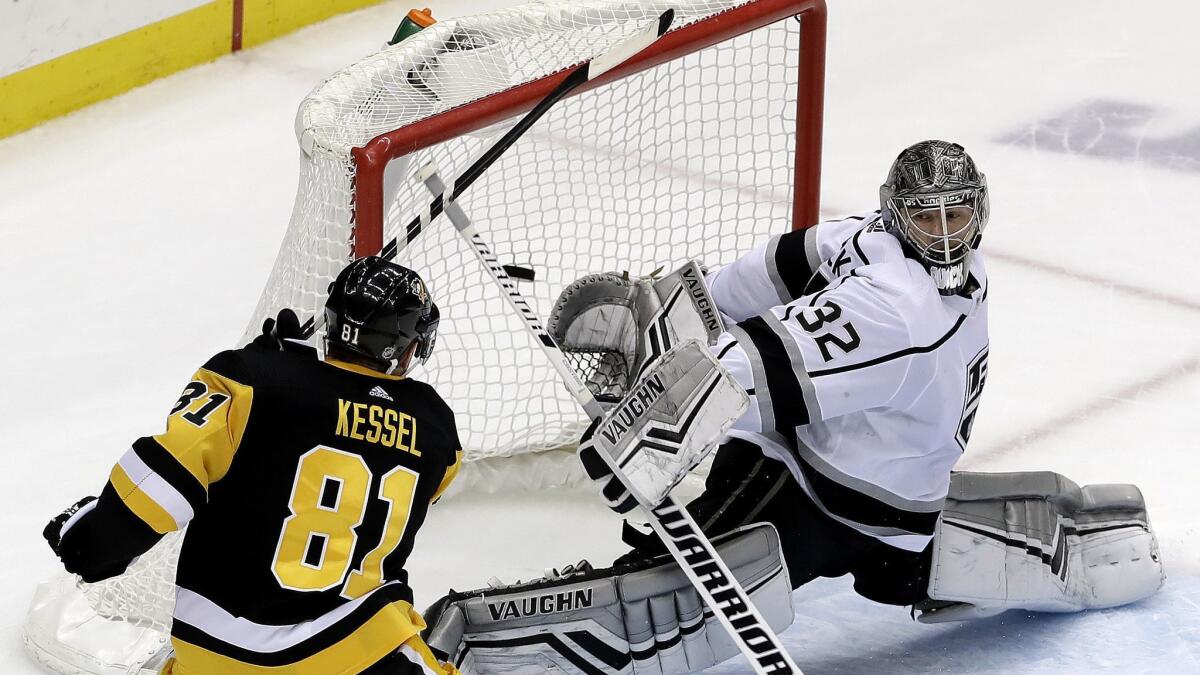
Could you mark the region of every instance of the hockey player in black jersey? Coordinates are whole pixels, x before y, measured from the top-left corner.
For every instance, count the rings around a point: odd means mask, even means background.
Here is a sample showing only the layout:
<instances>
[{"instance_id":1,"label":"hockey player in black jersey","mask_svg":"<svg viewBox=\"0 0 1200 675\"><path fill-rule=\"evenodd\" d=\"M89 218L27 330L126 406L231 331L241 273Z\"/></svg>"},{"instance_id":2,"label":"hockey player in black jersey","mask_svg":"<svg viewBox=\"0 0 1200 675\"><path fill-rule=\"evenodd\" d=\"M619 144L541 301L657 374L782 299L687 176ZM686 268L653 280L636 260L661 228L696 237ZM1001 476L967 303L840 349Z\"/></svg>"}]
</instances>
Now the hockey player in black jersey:
<instances>
[{"instance_id":1,"label":"hockey player in black jersey","mask_svg":"<svg viewBox=\"0 0 1200 675\"><path fill-rule=\"evenodd\" d=\"M378 258L363 258L347 266L332 284L326 306L325 359L301 341L295 315L287 309L250 346L217 354L196 372L168 417L165 433L138 439L115 466L99 498L84 499L46 526L46 538L67 569L90 582L117 575L168 532L188 526L179 557L172 637L174 655L161 672L173 675L260 673L453 673L434 658L418 634L425 624L413 605L404 565L430 504L446 490L460 466L461 448L452 411L429 385L404 377L411 364L428 359L434 344L439 314L423 281L412 271Z\"/></svg>"},{"instance_id":2,"label":"hockey player in black jersey","mask_svg":"<svg viewBox=\"0 0 1200 675\"><path fill-rule=\"evenodd\" d=\"M855 591L880 603L912 606L926 623L988 616L1012 608L1065 612L1119 605L1145 597L1162 585L1162 569L1141 494L1134 485L1079 486L1052 472L989 474L951 472L969 441L988 371L988 280L980 245L989 214L988 186L971 158L959 144L925 140L901 151L880 189L879 210L776 236L703 280L694 262L667 277L630 280L628 275L601 273L582 278L563 291L546 327L565 351L600 352L583 375L595 395L615 402L611 413L592 428L618 427L638 450L620 456L629 484L665 465L694 465L674 454L684 450L660 442L684 427L670 414L691 402L634 400L646 381L637 379L670 345L687 337L708 338L710 350L751 401L717 448L703 493L687 507L710 538L730 537L721 553L765 617L791 617L787 592L818 577L853 576ZM735 653L723 631L704 616L692 591L655 535L627 526L624 539L635 547L612 568L445 599L430 642L462 664L486 671L523 649L572 672L630 663L635 672L688 672L712 665ZM608 505L624 513L635 505L622 482L612 479L607 462L588 461L606 441L588 431L580 450ZM562 592L608 598L585 611L574 601L554 611ZM689 311L706 330L686 335ZM579 626L592 621L585 640Z\"/></svg>"}]
</instances>

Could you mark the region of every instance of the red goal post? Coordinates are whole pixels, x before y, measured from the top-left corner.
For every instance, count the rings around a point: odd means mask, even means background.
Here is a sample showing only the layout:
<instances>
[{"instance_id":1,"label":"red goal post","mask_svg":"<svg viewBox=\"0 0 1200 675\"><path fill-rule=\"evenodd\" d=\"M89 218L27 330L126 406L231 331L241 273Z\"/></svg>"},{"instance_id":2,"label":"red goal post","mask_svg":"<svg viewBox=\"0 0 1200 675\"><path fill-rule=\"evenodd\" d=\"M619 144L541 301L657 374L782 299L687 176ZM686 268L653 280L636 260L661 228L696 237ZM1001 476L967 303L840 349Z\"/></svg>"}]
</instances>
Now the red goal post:
<instances>
[{"instance_id":1,"label":"red goal post","mask_svg":"<svg viewBox=\"0 0 1200 675\"><path fill-rule=\"evenodd\" d=\"M349 259L380 252L391 240L407 240L406 223L430 202L417 173L432 161L447 180L456 177L511 124L561 82L572 68L644 26L668 6L675 11L675 27L638 55L571 94L556 105L458 199L490 239L502 262L533 268L536 280L521 289L539 316L546 317L559 291L581 275L623 269L638 275L695 258L712 267L727 264L776 231L812 225L818 213L825 49L826 9L823 0L544 0L438 23L331 76L306 99L297 117L297 133L304 156L292 222L245 338L282 307L297 308L303 320L319 317L327 284ZM438 302L443 319L433 360L416 376L431 383L458 413L468 465L494 457L555 457L549 450L570 450L585 419L547 364L530 355L532 345L448 224L432 223L395 260L422 273ZM562 453L575 474L516 469L509 476L546 476L543 486L572 482L581 474Z\"/></svg>"},{"instance_id":2,"label":"red goal post","mask_svg":"<svg viewBox=\"0 0 1200 675\"><path fill-rule=\"evenodd\" d=\"M827 9L825 0L762 0L737 7L666 34L639 55L578 89L573 96L790 17L802 17L798 72L796 148L794 158L794 181L793 228L802 229L818 221L823 121ZM565 69L377 136L351 152L356 170L354 257L377 254L383 247L384 194L383 175L388 162L430 146L525 113L551 92L569 73Z\"/></svg>"},{"instance_id":3,"label":"red goal post","mask_svg":"<svg viewBox=\"0 0 1200 675\"><path fill-rule=\"evenodd\" d=\"M295 127L302 152L299 184L291 221L243 342L256 336L264 318L290 306L308 320L320 314L329 282L352 258L376 252L431 200L417 176L427 162L436 162L444 178L455 177L513 121L548 93L571 67L605 50L668 7L676 10L676 27L638 56L557 104L461 197L460 202L503 262L529 266L537 276L520 287L535 312L545 318L561 288L587 273L626 270L638 275L695 258L710 266L726 265L777 231L815 224L818 215L827 9L823 0L546 0L436 24L325 79L301 104ZM432 384L455 410L465 450L474 468L457 481L460 489L484 489L502 484L543 487L573 482L581 474L572 449L587 421L502 299L449 223L433 223L396 258L422 273L444 316L434 356L415 376ZM172 534L117 578L92 585L64 575L39 587L22 630L25 643L38 661L61 673L136 673L165 656L174 598L174 568L181 537Z\"/></svg>"}]
</instances>

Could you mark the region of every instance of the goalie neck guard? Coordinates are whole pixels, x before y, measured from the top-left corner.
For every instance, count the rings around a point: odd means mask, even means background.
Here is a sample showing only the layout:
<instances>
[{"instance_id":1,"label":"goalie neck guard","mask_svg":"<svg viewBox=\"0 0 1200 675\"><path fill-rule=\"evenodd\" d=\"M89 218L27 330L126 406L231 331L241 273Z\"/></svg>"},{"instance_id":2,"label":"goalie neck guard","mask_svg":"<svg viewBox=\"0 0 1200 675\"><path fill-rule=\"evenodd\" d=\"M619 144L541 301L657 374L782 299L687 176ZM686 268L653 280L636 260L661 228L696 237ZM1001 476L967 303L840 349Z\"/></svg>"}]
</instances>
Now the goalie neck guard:
<instances>
[{"instance_id":1,"label":"goalie neck guard","mask_svg":"<svg viewBox=\"0 0 1200 675\"><path fill-rule=\"evenodd\" d=\"M351 354L370 363L376 369L389 374L394 371L412 344L416 343L414 357L422 364L432 353L440 316L425 284L416 272L378 257L368 256L355 261L346 267L329 287L329 296L325 306L326 326L326 349Z\"/></svg>"}]
</instances>

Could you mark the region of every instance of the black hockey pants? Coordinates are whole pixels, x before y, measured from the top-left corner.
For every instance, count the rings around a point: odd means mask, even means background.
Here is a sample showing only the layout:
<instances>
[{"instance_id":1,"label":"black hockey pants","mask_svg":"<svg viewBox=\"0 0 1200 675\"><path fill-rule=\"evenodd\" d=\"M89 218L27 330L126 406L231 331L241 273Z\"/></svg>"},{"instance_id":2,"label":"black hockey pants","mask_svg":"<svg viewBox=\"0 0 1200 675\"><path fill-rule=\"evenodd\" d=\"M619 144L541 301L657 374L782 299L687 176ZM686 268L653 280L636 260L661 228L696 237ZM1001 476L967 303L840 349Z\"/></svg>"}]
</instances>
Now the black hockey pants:
<instances>
[{"instance_id":1,"label":"black hockey pants","mask_svg":"<svg viewBox=\"0 0 1200 675\"><path fill-rule=\"evenodd\" d=\"M792 586L796 588L818 577L836 577L853 574L855 591L868 599L885 604L908 606L925 599L931 558L930 548L915 553L890 546L841 524L822 513L803 491L783 463L765 457L756 445L737 439L733 439L719 447L702 494L687 506L704 532L712 536L752 523L771 522L778 531ZM632 542L641 554L658 554L662 545L652 533L644 541Z\"/></svg>"}]
</instances>

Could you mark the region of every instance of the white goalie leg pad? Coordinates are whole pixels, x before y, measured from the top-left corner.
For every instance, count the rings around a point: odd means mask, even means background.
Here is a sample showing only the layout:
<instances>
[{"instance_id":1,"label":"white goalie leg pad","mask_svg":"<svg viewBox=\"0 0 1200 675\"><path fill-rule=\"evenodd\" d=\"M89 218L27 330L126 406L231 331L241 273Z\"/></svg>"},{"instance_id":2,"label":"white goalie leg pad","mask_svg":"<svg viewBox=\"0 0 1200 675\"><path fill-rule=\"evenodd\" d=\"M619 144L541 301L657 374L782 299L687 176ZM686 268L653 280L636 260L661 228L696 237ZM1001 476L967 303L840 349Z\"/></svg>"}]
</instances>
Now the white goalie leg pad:
<instances>
[{"instance_id":1,"label":"white goalie leg pad","mask_svg":"<svg viewBox=\"0 0 1200 675\"><path fill-rule=\"evenodd\" d=\"M431 627L424 633L427 644L446 655L465 675L489 673L645 674L664 675L699 671L740 653L725 630L706 608L678 565L664 557L648 562L498 588L449 595L425 613ZM780 633L793 621L789 579L773 526L760 523L713 540L717 549L773 630Z\"/></svg>"},{"instance_id":2,"label":"white goalie leg pad","mask_svg":"<svg viewBox=\"0 0 1200 675\"><path fill-rule=\"evenodd\" d=\"M1115 484L1080 486L1053 472L999 473L995 474L962 472L954 474L948 499L935 533L928 595L933 602L921 609L920 620L927 623L985 617L1010 609L1056 612L1069 612L1122 605L1147 597L1162 587L1164 576L1156 539L1148 521L1144 499L1136 486Z\"/></svg>"},{"instance_id":3,"label":"white goalie leg pad","mask_svg":"<svg viewBox=\"0 0 1200 675\"><path fill-rule=\"evenodd\" d=\"M550 314L546 329L567 355L589 355L571 360L595 395L605 403L622 397L641 372L673 346L692 338L711 345L724 329L720 315L708 292L699 263L691 261L665 277L648 276L631 278L627 273L605 273L589 275L574 282L562 291Z\"/></svg>"},{"instance_id":4,"label":"white goalie leg pad","mask_svg":"<svg viewBox=\"0 0 1200 675\"><path fill-rule=\"evenodd\" d=\"M724 437L726 432L748 407L749 397L741 386L718 362L707 347L696 340L688 340L662 355L628 394L585 435L579 452L592 477L603 475L605 467L588 466L599 459L592 454L607 454L625 477L634 496L643 504L657 505Z\"/></svg>"}]
</instances>

